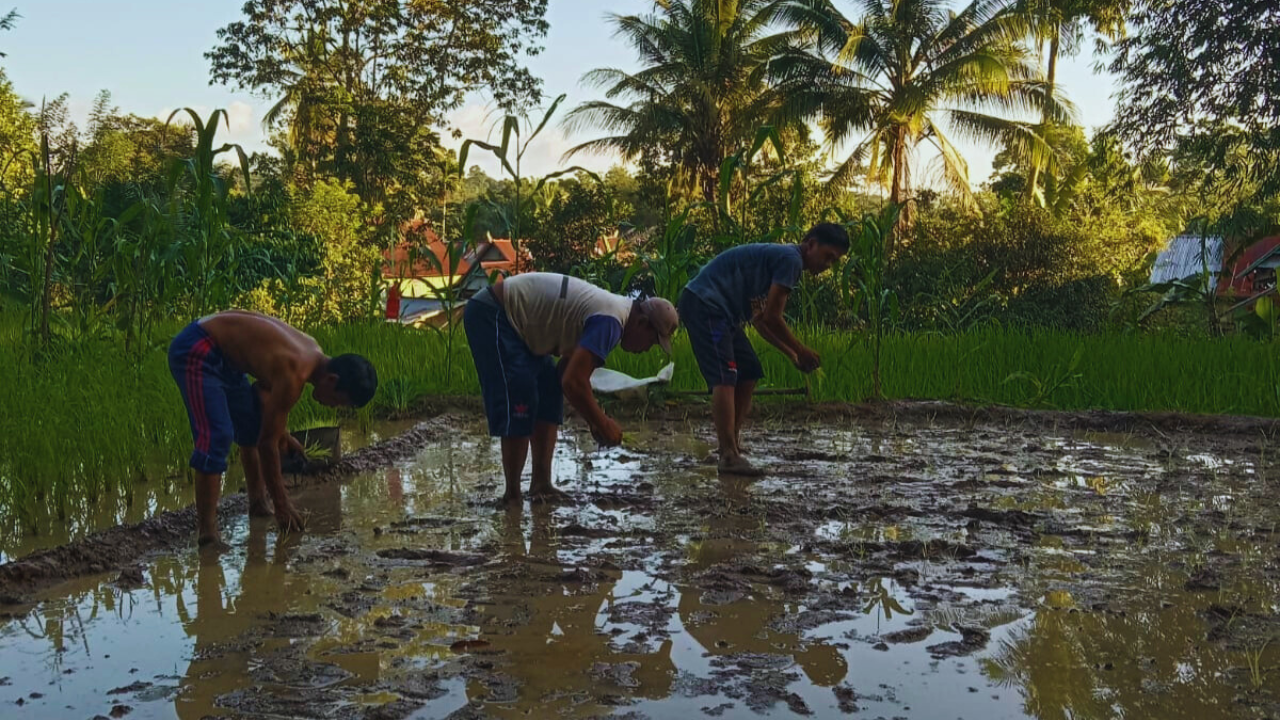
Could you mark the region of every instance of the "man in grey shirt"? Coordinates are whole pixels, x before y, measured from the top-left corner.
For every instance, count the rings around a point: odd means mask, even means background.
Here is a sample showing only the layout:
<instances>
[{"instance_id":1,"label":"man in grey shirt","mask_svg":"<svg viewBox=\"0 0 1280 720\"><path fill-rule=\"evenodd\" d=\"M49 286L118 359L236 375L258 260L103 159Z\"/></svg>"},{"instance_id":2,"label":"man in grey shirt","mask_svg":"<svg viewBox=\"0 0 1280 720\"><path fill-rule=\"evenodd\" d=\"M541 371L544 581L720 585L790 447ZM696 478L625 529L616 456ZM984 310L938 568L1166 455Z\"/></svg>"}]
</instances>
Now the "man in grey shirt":
<instances>
[{"instance_id":1,"label":"man in grey shirt","mask_svg":"<svg viewBox=\"0 0 1280 720\"><path fill-rule=\"evenodd\" d=\"M737 246L718 255L687 285L678 302L680 317L688 332L698 365L713 395L713 415L719 443L719 467L722 472L744 475L761 475L761 471L742 457L741 430L748 414L756 384L763 376L763 369L742 328L751 321L761 336L785 354L797 368L807 373L820 367L819 355L795 339L782 316L790 294L804 270L816 275L827 270L849 250L850 240L844 227L830 222L814 226L798 245L752 244Z\"/></svg>"},{"instance_id":2,"label":"man in grey shirt","mask_svg":"<svg viewBox=\"0 0 1280 720\"><path fill-rule=\"evenodd\" d=\"M491 436L500 437L505 483L504 503L521 502L521 477L528 455L532 454L531 500L540 501L562 499L564 495L553 486L551 475L553 454L563 416L563 400L567 398L589 426L594 437L603 447L621 443L622 428L604 413L594 399L589 378L617 346L631 353L643 353L656 344L670 354L671 338L678 325L678 313L671 303L661 298L634 299L619 296L576 278L548 272L516 275L478 293L465 307L463 323L480 382Z\"/></svg>"}]
</instances>

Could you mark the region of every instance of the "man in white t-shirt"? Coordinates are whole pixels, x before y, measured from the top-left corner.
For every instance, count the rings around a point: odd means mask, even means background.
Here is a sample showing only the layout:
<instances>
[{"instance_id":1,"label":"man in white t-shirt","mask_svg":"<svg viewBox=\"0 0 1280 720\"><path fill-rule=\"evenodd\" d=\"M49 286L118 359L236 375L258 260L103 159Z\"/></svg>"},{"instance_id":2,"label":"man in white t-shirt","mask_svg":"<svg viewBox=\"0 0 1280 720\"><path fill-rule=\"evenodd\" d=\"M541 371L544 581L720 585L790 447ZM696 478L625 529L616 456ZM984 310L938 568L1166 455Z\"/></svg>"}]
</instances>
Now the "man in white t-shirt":
<instances>
[{"instance_id":1,"label":"man in white t-shirt","mask_svg":"<svg viewBox=\"0 0 1280 720\"><path fill-rule=\"evenodd\" d=\"M616 345L631 353L643 353L658 343L669 355L671 338L678 326L678 315L672 303L659 298L636 300L618 296L574 277L549 273L530 273L514 276L475 295L464 308L464 326L481 385L491 435L502 438L502 459L506 485L504 503L521 501L520 478L532 444L531 498L539 501L564 499L551 480L552 457L563 414L563 401L566 397L588 424L596 440L605 447L621 443L622 428L597 405L590 384L590 377Z\"/></svg>"}]
</instances>

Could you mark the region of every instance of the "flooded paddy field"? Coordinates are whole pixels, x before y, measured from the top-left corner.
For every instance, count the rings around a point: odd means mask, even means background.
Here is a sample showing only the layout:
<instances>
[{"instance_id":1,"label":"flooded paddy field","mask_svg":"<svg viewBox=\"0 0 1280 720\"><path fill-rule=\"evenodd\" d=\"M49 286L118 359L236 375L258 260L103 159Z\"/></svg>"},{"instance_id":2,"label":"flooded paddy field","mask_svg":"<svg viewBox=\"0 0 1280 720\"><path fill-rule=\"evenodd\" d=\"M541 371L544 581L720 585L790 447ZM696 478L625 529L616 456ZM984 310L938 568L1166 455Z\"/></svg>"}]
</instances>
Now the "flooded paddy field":
<instances>
[{"instance_id":1,"label":"flooded paddy field","mask_svg":"<svg viewBox=\"0 0 1280 720\"><path fill-rule=\"evenodd\" d=\"M428 421L394 452L373 448L346 478L313 484L295 495L310 516L308 533L280 536L271 523L224 509L226 553L196 551L188 516L130 532L154 538L71 570L88 574L53 586L12 572L0 606L0 717L9 718L661 718L1280 718L1280 466L1262 434L1096 433L1015 421L875 420L793 415L764 416L744 438L752 460L773 472L759 481L716 476L709 420L671 418L631 424L628 447L601 451L570 427L557 450L556 477L574 503L498 509L501 481L497 443L485 437L482 417L460 414Z\"/></svg>"}]
</instances>

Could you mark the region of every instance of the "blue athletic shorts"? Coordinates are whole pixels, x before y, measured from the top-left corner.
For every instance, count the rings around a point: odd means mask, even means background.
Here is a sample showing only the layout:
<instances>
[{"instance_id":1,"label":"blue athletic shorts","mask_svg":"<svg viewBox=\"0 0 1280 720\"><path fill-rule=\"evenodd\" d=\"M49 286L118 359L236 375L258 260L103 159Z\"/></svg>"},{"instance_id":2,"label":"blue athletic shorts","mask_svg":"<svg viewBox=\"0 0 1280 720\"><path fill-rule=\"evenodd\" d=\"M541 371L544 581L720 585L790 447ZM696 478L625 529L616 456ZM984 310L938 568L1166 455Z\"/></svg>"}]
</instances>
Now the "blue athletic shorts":
<instances>
[{"instance_id":1,"label":"blue athletic shorts","mask_svg":"<svg viewBox=\"0 0 1280 720\"><path fill-rule=\"evenodd\" d=\"M764 377L762 366L742 326L731 326L720 312L709 306L695 294L685 289L679 298L678 307L681 322L687 331L698 366L709 388L723 385L735 387L738 382L758 381Z\"/></svg>"},{"instance_id":2,"label":"blue athletic shorts","mask_svg":"<svg viewBox=\"0 0 1280 720\"><path fill-rule=\"evenodd\" d=\"M210 474L221 474L227 469L227 459L232 441L241 446L255 446L259 440L262 415L261 400L245 374L229 365L211 337L196 321L181 331L170 344L168 357L171 373L180 390L187 409L195 446L190 461L190 466L197 471Z\"/></svg>"},{"instance_id":3,"label":"blue athletic shorts","mask_svg":"<svg viewBox=\"0 0 1280 720\"><path fill-rule=\"evenodd\" d=\"M464 327L479 378L491 437L530 437L536 421L560 425L563 421L563 392L556 363L548 356L535 355L512 326L504 310L485 290L465 304L463 316Z\"/></svg>"}]
</instances>

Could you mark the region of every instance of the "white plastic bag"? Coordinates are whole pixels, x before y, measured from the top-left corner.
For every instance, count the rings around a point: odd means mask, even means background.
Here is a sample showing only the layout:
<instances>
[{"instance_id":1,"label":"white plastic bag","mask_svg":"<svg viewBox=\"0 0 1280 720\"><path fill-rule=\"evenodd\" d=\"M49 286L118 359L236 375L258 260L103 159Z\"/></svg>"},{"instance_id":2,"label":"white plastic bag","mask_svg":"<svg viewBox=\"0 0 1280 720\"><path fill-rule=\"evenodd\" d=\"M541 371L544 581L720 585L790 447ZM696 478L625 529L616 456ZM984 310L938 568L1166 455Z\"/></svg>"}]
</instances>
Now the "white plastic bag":
<instances>
[{"instance_id":1,"label":"white plastic bag","mask_svg":"<svg viewBox=\"0 0 1280 720\"><path fill-rule=\"evenodd\" d=\"M656 383L666 384L670 382L674 371L674 363L668 363L656 376L642 379L638 379L617 371L605 368L596 368L591 377L591 385L593 390L597 392L622 396L644 396L647 392L647 386Z\"/></svg>"}]
</instances>

